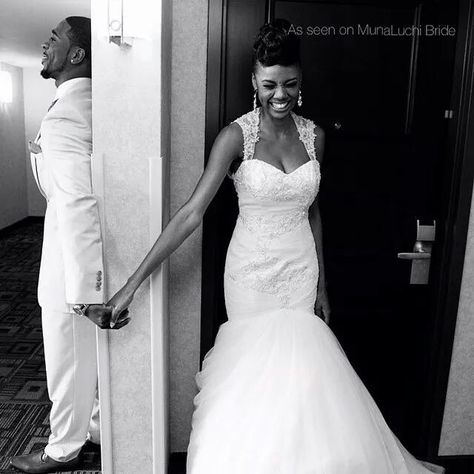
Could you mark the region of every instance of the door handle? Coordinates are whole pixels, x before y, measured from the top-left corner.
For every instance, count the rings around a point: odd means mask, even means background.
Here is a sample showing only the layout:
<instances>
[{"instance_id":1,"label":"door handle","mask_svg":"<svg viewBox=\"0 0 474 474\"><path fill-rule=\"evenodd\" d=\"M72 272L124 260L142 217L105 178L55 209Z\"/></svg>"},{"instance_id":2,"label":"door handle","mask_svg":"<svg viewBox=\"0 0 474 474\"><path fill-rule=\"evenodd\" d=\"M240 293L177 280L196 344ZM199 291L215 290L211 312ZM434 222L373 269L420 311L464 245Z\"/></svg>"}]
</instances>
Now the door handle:
<instances>
[{"instance_id":1,"label":"door handle","mask_svg":"<svg viewBox=\"0 0 474 474\"><path fill-rule=\"evenodd\" d=\"M402 252L398 253L398 259L413 260L430 259L431 257L431 252Z\"/></svg>"},{"instance_id":2,"label":"door handle","mask_svg":"<svg viewBox=\"0 0 474 474\"><path fill-rule=\"evenodd\" d=\"M397 255L399 259L406 260L411 260L411 267L410 284L424 285L428 283L429 275L431 252L435 238L436 222L433 222L433 225L420 225L419 219L417 222L417 239L414 245L412 252L399 252Z\"/></svg>"}]
</instances>

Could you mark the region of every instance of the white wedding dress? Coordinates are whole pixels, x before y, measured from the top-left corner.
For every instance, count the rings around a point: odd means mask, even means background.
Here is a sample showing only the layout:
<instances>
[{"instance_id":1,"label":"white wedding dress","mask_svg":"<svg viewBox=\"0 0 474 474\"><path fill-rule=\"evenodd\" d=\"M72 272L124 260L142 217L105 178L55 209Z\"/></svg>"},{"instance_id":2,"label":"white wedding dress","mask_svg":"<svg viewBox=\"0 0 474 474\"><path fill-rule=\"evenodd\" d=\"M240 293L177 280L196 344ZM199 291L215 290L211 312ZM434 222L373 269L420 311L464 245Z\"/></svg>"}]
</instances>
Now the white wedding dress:
<instances>
[{"instance_id":1,"label":"white wedding dress","mask_svg":"<svg viewBox=\"0 0 474 474\"><path fill-rule=\"evenodd\" d=\"M258 109L237 119L244 136L244 159L233 177L239 200L239 216L228 251L224 279L226 304L229 321L221 326L213 349L207 354L197 380L200 391L196 397L187 465L187 474L423 474L431 472L443 472L443 468L421 463L406 451L388 427L375 403L350 364L336 338L328 327L314 312L318 275L318 263L314 240L308 219L308 209L317 195L320 179L320 171L314 148L314 123L296 115L292 116L310 160L288 175L266 162L252 158L258 138L260 113Z\"/></svg>"}]
</instances>

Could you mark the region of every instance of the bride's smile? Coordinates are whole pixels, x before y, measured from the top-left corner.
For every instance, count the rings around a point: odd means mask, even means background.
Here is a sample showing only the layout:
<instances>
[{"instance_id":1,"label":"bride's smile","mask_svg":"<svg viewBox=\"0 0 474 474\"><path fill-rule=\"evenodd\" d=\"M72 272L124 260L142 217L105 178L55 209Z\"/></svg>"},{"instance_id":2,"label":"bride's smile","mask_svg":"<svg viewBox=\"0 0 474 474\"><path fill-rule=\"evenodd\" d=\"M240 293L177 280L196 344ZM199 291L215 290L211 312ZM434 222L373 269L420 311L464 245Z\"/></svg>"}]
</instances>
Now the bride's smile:
<instances>
[{"instance_id":1,"label":"bride's smile","mask_svg":"<svg viewBox=\"0 0 474 474\"><path fill-rule=\"evenodd\" d=\"M301 81L301 72L299 66L295 65L285 66L280 65L264 66L260 63L257 63L252 79L253 85L263 109L267 113L272 117L279 119L286 118L290 112L297 104Z\"/></svg>"}]
</instances>

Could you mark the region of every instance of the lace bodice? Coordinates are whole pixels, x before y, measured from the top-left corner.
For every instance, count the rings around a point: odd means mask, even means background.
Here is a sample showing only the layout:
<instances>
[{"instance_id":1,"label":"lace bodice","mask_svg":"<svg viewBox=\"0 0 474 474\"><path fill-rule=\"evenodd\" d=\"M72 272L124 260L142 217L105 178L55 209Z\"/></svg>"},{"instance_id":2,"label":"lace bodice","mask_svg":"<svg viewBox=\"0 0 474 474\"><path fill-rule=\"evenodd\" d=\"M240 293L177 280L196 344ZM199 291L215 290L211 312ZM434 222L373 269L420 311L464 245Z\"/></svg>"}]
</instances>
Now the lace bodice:
<instances>
[{"instance_id":1,"label":"lace bodice","mask_svg":"<svg viewBox=\"0 0 474 474\"><path fill-rule=\"evenodd\" d=\"M236 119L235 122L241 127L244 139L244 153L243 160L252 159L254 154L255 146L259 139L259 129L261 113L261 106ZM291 116L293 119L299 134L299 138L303 143L311 160L316 160L316 157L314 143L316 136L314 131L315 125L312 121L303 117L297 115L291 112Z\"/></svg>"},{"instance_id":2,"label":"lace bodice","mask_svg":"<svg viewBox=\"0 0 474 474\"><path fill-rule=\"evenodd\" d=\"M288 307L292 302L292 295L297 288L307 287L305 294L306 303L309 307L314 299L318 270L313 238L308 221L308 210L317 195L320 179L319 163L316 158L314 143L315 138L314 123L295 114L291 114L301 140L310 159L289 174L264 161L254 158L255 146L259 139L260 109L248 113L236 120L242 130L244 141L243 160L238 169L232 176L239 200L239 216L228 256L226 276L235 284L275 297L278 305ZM295 245L299 246L298 253L294 255L291 248ZM233 251L238 247L238 253Z\"/></svg>"},{"instance_id":3,"label":"lace bodice","mask_svg":"<svg viewBox=\"0 0 474 474\"><path fill-rule=\"evenodd\" d=\"M290 173L286 173L268 163L258 159L254 159L255 146L259 139L260 109L256 109L242 116L235 121L241 127L244 140L243 161L238 169L232 176L239 198L240 213L246 215L259 213L259 206L261 212L273 214L282 212L286 214L292 210L301 215L301 211L307 211L317 194L319 188L320 176L319 163L316 158L314 143L315 139L314 125L312 121L291 113L301 141L304 145L310 160ZM275 222L275 227L280 227L279 223Z\"/></svg>"}]
</instances>

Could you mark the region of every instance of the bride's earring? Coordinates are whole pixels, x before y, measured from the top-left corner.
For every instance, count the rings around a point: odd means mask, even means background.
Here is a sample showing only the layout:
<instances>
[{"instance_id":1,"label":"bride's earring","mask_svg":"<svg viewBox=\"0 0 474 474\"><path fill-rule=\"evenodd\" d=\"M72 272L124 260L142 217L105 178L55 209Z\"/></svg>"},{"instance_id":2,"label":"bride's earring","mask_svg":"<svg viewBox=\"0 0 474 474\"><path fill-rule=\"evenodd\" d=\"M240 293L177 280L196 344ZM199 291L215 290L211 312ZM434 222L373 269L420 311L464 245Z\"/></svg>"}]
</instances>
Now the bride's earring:
<instances>
[{"instance_id":1,"label":"bride's earring","mask_svg":"<svg viewBox=\"0 0 474 474\"><path fill-rule=\"evenodd\" d=\"M301 107L303 102L302 100L302 96L301 89L299 91L297 103L298 107Z\"/></svg>"},{"instance_id":2,"label":"bride's earring","mask_svg":"<svg viewBox=\"0 0 474 474\"><path fill-rule=\"evenodd\" d=\"M253 104L253 110L256 110L257 106L257 89L254 89Z\"/></svg>"}]
</instances>

